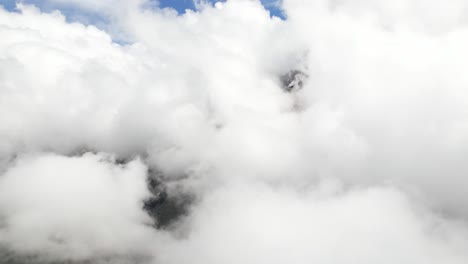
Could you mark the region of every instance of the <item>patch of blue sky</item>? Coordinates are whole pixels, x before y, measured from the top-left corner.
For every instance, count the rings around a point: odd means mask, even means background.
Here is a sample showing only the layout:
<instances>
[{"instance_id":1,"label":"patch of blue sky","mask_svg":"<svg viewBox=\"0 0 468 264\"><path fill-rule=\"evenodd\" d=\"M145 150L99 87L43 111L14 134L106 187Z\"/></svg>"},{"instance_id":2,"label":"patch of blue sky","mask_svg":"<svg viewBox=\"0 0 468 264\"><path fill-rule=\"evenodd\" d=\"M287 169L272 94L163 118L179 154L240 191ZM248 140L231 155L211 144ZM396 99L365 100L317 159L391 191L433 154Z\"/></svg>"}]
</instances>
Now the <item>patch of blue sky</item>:
<instances>
[{"instance_id":1,"label":"patch of blue sky","mask_svg":"<svg viewBox=\"0 0 468 264\"><path fill-rule=\"evenodd\" d=\"M18 1L14 0L2 0L1 2L0 0L0 5L4 7L7 10L11 12L17 11L16 10L16 2Z\"/></svg>"},{"instance_id":2,"label":"patch of blue sky","mask_svg":"<svg viewBox=\"0 0 468 264\"><path fill-rule=\"evenodd\" d=\"M282 0L261 0L261 2L266 9L269 10L271 16L275 16L280 18L284 20L286 19L286 16L284 12L281 7Z\"/></svg>"},{"instance_id":3,"label":"patch of blue sky","mask_svg":"<svg viewBox=\"0 0 468 264\"><path fill-rule=\"evenodd\" d=\"M50 2L46 0L0 0L0 5L4 6L7 11L13 12L17 12L16 5L18 3L30 4L34 5L40 9L44 12L51 12L55 10L59 10L65 17L68 22L79 22L88 25L94 25L100 27L105 24L109 22L106 17L95 12L80 9L72 5L63 4L55 2Z\"/></svg>"},{"instance_id":4,"label":"patch of blue sky","mask_svg":"<svg viewBox=\"0 0 468 264\"><path fill-rule=\"evenodd\" d=\"M11 12L17 12L16 7L16 2L21 2L27 4L33 4L45 12L51 12L58 9L65 17L68 22L78 22L87 25L93 25L98 28L106 30L110 20L104 15L88 10L84 10L76 6L62 3L53 2L46 0L0 0L0 5L4 6L5 9ZM179 14L183 14L187 10L196 10L193 0L159 0L159 8L174 8ZM269 11L271 16L275 16L285 20L286 18L279 4L281 0L261 0L261 2L265 8ZM129 43L116 35L111 33L113 36L113 41L119 44L127 44ZM226 0L207 0L214 4L214 3Z\"/></svg>"},{"instance_id":5,"label":"patch of blue sky","mask_svg":"<svg viewBox=\"0 0 468 264\"><path fill-rule=\"evenodd\" d=\"M159 0L160 6L162 8L167 8L167 7L175 9L179 14L183 14L187 9L192 10L196 10L193 0ZM281 8L280 4L281 0L261 0L261 2L266 9L270 12L271 16L275 16L284 19L286 18ZM214 3L219 2L220 0L208 0L209 2ZM221 0L222 1L226 0Z\"/></svg>"},{"instance_id":6,"label":"patch of blue sky","mask_svg":"<svg viewBox=\"0 0 468 264\"><path fill-rule=\"evenodd\" d=\"M107 22L104 17L92 12L82 10L72 6L55 2L53 3L46 0L20 0L20 2L37 5L42 11L48 12L57 9L61 11L66 17L68 21L76 21L88 24L99 24ZM174 8L179 14L183 14L187 9L191 10L195 10L196 8L193 0L159 0L159 6L162 8ZM286 18L279 4L282 0L261 0L261 2L271 15L284 19ZM2 5L8 10L13 12L16 11L15 7L18 0L1 0L0 5ZM209 2L214 3L221 0L208 0Z\"/></svg>"}]
</instances>

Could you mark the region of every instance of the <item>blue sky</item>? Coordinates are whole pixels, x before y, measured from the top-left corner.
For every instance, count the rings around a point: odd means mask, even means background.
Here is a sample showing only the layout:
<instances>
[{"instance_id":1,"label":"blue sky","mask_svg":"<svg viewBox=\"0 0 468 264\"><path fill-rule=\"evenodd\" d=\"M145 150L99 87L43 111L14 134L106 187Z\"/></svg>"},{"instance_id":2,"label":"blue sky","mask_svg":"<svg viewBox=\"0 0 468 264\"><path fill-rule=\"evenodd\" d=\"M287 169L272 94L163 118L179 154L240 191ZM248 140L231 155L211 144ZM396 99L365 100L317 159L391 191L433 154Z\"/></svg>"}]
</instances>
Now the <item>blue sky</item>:
<instances>
[{"instance_id":1,"label":"blue sky","mask_svg":"<svg viewBox=\"0 0 468 264\"><path fill-rule=\"evenodd\" d=\"M72 22L79 22L87 25L91 24L97 27L105 30L109 22L107 17L103 16L100 14L90 11L85 11L69 5L59 4L50 2L47 0L0 0L0 5L3 5L8 11L15 11L16 2L22 2L35 5L45 12L49 12L58 9L65 16L67 21ZM193 0L159 0L159 6L162 8L172 8L176 10L182 15L187 9L195 10ZM262 3L267 10L269 10L271 15L279 17L282 19L286 19L279 8L274 3L279 0L261 0ZM128 42L117 35L113 35L113 41L120 44L126 44ZM226 0L207 0L213 3Z\"/></svg>"},{"instance_id":2,"label":"blue sky","mask_svg":"<svg viewBox=\"0 0 468 264\"><path fill-rule=\"evenodd\" d=\"M160 0L160 6L163 7L171 7L175 9L180 13L182 13L187 9L194 9L194 5L192 0ZM283 18L284 20L284 16L281 11L281 10L276 7L274 3L277 1L275 0L261 0L262 4L270 11L271 15ZM208 0L211 2L217 2L220 0Z\"/></svg>"},{"instance_id":3,"label":"blue sky","mask_svg":"<svg viewBox=\"0 0 468 264\"><path fill-rule=\"evenodd\" d=\"M53 9L59 9L66 15L68 19L73 20L79 20L72 17L80 17L82 20L85 15L94 16L91 14L84 14L76 10L76 9L63 6L53 6L49 4L44 0L23 0L23 2L35 4L45 11L49 11ZM170 7L176 9L179 13L183 13L187 9L195 9L194 4L192 0L160 0L160 7ZM279 17L285 20L285 16L282 13L280 9L274 4L277 0L261 0L262 4L269 10L271 15ZM7 10L14 10L15 4L18 0L0 0L0 4L6 7ZM208 0L211 2L217 2L220 0ZM97 17L89 17L89 20L93 20Z\"/></svg>"}]
</instances>

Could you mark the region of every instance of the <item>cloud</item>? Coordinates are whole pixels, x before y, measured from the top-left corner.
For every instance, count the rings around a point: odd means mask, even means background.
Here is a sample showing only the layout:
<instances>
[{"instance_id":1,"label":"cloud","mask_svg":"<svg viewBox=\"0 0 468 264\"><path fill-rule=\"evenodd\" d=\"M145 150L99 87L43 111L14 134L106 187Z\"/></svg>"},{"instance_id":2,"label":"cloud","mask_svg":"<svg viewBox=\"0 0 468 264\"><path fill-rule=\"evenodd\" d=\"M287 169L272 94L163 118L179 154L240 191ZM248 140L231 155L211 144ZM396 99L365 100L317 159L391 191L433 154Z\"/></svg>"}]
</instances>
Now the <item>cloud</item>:
<instances>
[{"instance_id":1,"label":"cloud","mask_svg":"<svg viewBox=\"0 0 468 264\"><path fill-rule=\"evenodd\" d=\"M208 194L204 203L198 207L190 223L192 231L186 240L173 243L164 243L157 263L186 263L194 261L196 263L282 263L289 261L296 263L318 262L323 263L373 263L377 262L390 263L410 263L414 261L428 263L464 263L466 256L462 249L466 246L466 230L446 220L438 219L421 208L414 208L410 200L397 190L379 187L342 193L333 191L326 185L300 191L287 188L273 188L259 184L231 185Z\"/></svg>"},{"instance_id":2,"label":"cloud","mask_svg":"<svg viewBox=\"0 0 468 264\"><path fill-rule=\"evenodd\" d=\"M466 161L467 147L466 91L466 44L465 3L457 1L451 7L433 2L434 8L417 0L389 3L382 1L282 1L288 20L273 19L259 1L238 0L224 2L182 15L125 1L110 5L81 2L83 8L98 12L112 12L111 27L132 41L125 45L116 44L111 34L93 26L67 22L60 12L45 13L30 5L21 5L19 14L0 10L0 204L2 244L23 254L38 253L64 258L86 259L111 255L144 255L153 263L274 263L278 262L361 263L466 263L467 228ZM186 214L165 230L147 227L151 221L141 206L150 193L146 185L146 177L158 177L171 198L187 195L191 198ZM284 90L282 78L299 71L305 75L301 89Z\"/></svg>"},{"instance_id":3,"label":"cloud","mask_svg":"<svg viewBox=\"0 0 468 264\"><path fill-rule=\"evenodd\" d=\"M115 254L115 252L133 252L140 253L145 244L141 243L153 232L144 223L150 223L148 216L141 210L142 200L148 195L145 181L146 167L138 160L132 161L123 168L110 163L112 157L101 154L95 155L89 154L79 157L65 157L53 154L34 154L17 160L0 179L0 207L6 229L2 229L0 242L6 243L19 252L41 252L60 256L64 258L80 258L98 255Z\"/></svg>"}]
</instances>

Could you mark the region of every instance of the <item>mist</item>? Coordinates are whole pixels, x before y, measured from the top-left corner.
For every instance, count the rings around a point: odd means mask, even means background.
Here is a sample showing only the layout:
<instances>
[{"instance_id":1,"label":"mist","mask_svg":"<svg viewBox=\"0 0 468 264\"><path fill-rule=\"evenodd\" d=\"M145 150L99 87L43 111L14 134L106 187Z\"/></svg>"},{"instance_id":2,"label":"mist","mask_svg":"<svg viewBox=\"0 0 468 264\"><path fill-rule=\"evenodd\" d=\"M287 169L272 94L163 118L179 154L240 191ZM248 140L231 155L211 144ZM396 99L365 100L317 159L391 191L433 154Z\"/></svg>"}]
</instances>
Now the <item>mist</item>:
<instances>
[{"instance_id":1,"label":"mist","mask_svg":"<svg viewBox=\"0 0 468 264\"><path fill-rule=\"evenodd\" d=\"M39 3L18 3L15 11L0 8L0 263L308 263L341 264L391 263L468 264L468 162L468 78L464 71L468 66L468 4L462 1L284 0L271 3L282 7L286 19L274 16L257 0L230 0L223 2L195 1L196 9L180 14L153 1L100 1L46 0L47 5L71 8L77 12L103 18L104 24L71 20L59 10L42 10Z\"/></svg>"}]
</instances>

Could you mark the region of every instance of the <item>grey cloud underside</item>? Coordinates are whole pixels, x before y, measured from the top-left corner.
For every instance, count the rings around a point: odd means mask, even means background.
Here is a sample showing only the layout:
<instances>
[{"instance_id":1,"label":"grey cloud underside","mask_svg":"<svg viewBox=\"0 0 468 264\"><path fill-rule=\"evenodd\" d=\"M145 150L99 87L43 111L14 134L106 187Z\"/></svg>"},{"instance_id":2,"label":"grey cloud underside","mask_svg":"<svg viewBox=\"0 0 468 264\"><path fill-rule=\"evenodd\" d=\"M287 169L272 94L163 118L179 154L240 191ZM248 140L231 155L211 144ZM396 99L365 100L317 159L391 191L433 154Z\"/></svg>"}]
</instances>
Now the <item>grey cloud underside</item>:
<instances>
[{"instance_id":1,"label":"grey cloud underside","mask_svg":"<svg viewBox=\"0 0 468 264\"><path fill-rule=\"evenodd\" d=\"M0 258L2 261L2 263L15 264L27 264L31 263L42 264L107 264L111 263L118 264L144 264L151 263L150 258L146 257L138 256L112 256L86 259L84 260L57 260L53 258L49 258L39 255L31 255L20 254L10 251L4 247L0 247Z\"/></svg>"},{"instance_id":2,"label":"grey cloud underside","mask_svg":"<svg viewBox=\"0 0 468 264\"><path fill-rule=\"evenodd\" d=\"M0 263L109 263L220 264L256 263L387 264L468 264L468 199L467 190L468 118L467 67L468 60L467 7L464 1L453 0L449 6L438 1L368 1L284 0L288 21L272 18L258 1L240 0L202 6L200 12L187 12L183 17L167 10L145 9L145 1L66 1L72 6L101 14L109 19L109 33L91 26L68 22L59 12L45 14L32 6L21 6L16 14L0 9ZM112 42L114 31L129 40L126 46Z\"/></svg>"}]
</instances>

